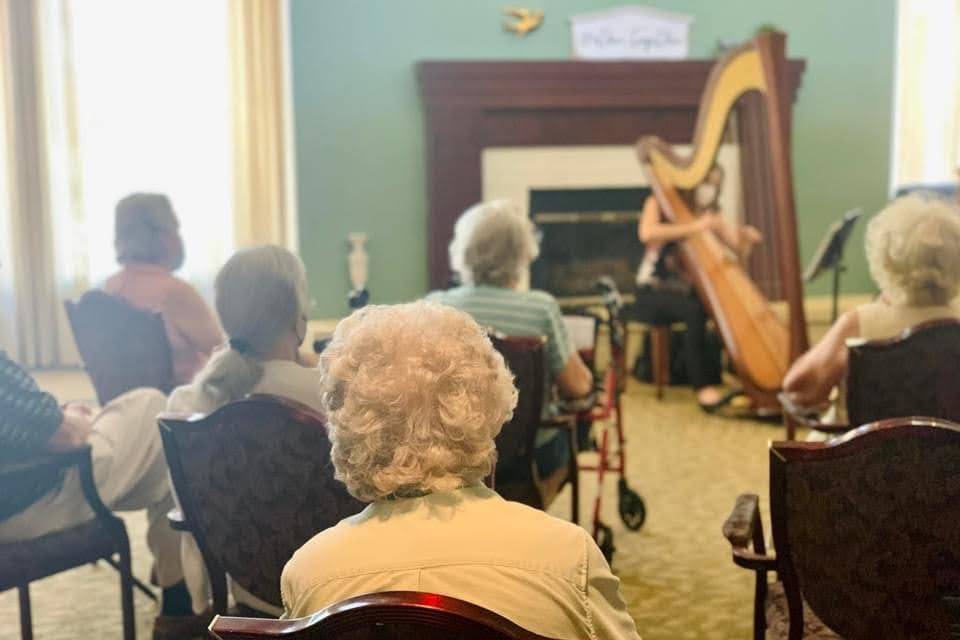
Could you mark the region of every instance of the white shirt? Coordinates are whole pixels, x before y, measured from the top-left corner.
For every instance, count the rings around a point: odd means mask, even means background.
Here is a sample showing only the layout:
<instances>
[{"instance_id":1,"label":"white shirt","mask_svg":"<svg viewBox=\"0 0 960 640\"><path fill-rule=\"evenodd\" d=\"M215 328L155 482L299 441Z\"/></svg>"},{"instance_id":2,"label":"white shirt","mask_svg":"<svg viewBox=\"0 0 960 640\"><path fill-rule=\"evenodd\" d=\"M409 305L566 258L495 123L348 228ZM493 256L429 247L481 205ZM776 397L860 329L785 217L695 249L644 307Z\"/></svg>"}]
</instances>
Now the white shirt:
<instances>
[{"instance_id":1,"label":"white shirt","mask_svg":"<svg viewBox=\"0 0 960 640\"><path fill-rule=\"evenodd\" d=\"M262 378L250 393L275 395L302 403L320 412L321 408L319 391L320 375L319 369L305 367L289 360L270 360L262 363L264 371ZM209 413L220 407L211 406L198 386L191 384L174 389L170 396L167 407L168 412L185 414L198 413Z\"/></svg>"},{"instance_id":2,"label":"white shirt","mask_svg":"<svg viewBox=\"0 0 960 640\"><path fill-rule=\"evenodd\" d=\"M315 368L308 368L287 360L271 360L263 363L264 374L251 393L274 395L300 402L321 413L319 389L320 371ZM201 553L192 536L184 534L181 545L181 560L194 611L199 613L206 609L210 600L209 582ZM192 384L176 388L171 394L167 406L167 412L185 414L200 413L207 414L219 408L211 405L198 386ZM231 591L236 601L263 612L280 615L281 610L262 601L231 582Z\"/></svg>"},{"instance_id":3,"label":"white shirt","mask_svg":"<svg viewBox=\"0 0 960 640\"><path fill-rule=\"evenodd\" d=\"M388 590L408 590L436 593L464 600L498 613L532 632L558 639L639 639L636 628L619 591L619 581L585 529L524 505L507 501L483 486L416 498L378 501L359 513L320 533L299 549L285 567L280 584L287 617L302 617L350 597Z\"/></svg>"}]
</instances>

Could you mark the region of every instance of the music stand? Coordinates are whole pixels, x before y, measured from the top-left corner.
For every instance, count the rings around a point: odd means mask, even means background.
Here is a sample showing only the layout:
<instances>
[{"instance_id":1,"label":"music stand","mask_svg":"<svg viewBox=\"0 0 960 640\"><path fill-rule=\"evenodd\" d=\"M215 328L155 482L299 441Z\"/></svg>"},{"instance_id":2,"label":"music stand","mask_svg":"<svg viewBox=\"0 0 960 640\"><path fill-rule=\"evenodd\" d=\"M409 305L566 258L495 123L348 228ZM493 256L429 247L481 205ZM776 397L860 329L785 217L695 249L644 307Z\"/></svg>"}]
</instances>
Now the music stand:
<instances>
[{"instance_id":1,"label":"music stand","mask_svg":"<svg viewBox=\"0 0 960 640\"><path fill-rule=\"evenodd\" d=\"M838 303L840 274L846 269L843 260L846 243L857 220L863 215L863 211L858 208L846 212L841 220L833 223L822 240L804 274L805 282L811 282L826 271L832 270L833 274L832 309L831 325L836 320L838 313Z\"/></svg>"}]
</instances>

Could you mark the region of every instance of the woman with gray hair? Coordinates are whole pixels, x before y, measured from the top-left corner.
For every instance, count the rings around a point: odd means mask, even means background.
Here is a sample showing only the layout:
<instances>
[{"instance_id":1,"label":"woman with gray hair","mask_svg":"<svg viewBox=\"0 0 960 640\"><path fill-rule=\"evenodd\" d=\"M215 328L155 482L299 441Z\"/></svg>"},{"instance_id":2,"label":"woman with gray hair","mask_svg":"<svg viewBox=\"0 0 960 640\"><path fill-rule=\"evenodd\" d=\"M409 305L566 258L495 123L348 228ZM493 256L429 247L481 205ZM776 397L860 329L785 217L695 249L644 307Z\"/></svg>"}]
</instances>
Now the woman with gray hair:
<instances>
[{"instance_id":1,"label":"woman with gray hair","mask_svg":"<svg viewBox=\"0 0 960 640\"><path fill-rule=\"evenodd\" d=\"M538 257L539 247L532 222L509 200L497 200L475 205L457 219L449 249L451 266L463 282L459 287L430 293L425 299L459 309L471 315L480 325L510 336L546 336L548 386L555 385L562 395L569 398L584 397L593 390L593 376L571 343L557 300L547 292L527 289L530 264ZM548 477L569 461L569 441L556 430L542 429L537 434L537 465L541 477ZM500 468L499 474L509 476L512 470Z\"/></svg>"},{"instance_id":2,"label":"woman with gray hair","mask_svg":"<svg viewBox=\"0 0 960 640\"><path fill-rule=\"evenodd\" d=\"M481 482L494 468L496 453L494 439L516 406L517 396L509 370L483 330L465 313L436 304L421 302L403 305L366 307L341 322L321 359L321 394L329 429L336 476L357 499L372 503L363 511L316 535L292 556L282 574L281 589L287 617L302 617L352 596L389 590L428 591L469 601L493 611L538 634L556 638L637 638L636 629L619 592L619 582L586 530L535 509L504 500Z\"/></svg>"},{"instance_id":3,"label":"woman with gray hair","mask_svg":"<svg viewBox=\"0 0 960 640\"><path fill-rule=\"evenodd\" d=\"M872 340L892 338L906 329L926 321L947 318L960 318L957 298L960 291L960 209L949 202L920 195L908 195L895 200L871 220L866 230L866 252L871 275L881 291L879 299L843 314L817 345L795 362L785 377L784 388L793 402L806 408L826 405L833 389L845 378L848 361L847 340L853 338ZM841 397L840 410L845 406Z\"/></svg>"},{"instance_id":4,"label":"woman with gray hair","mask_svg":"<svg viewBox=\"0 0 960 640\"><path fill-rule=\"evenodd\" d=\"M214 348L222 342L222 333L210 309L193 287L172 274L183 265L184 253L178 221L168 198L163 194L135 193L124 198L116 205L115 244L117 260L122 266L121 270L106 281L103 288L105 292L122 298L134 307L162 314L172 352L175 378L178 384L187 384L208 359Z\"/></svg>"},{"instance_id":5,"label":"woman with gray hair","mask_svg":"<svg viewBox=\"0 0 960 640\"><path fill-rule=\"evenodd\" d=\"M307 330L307 281L302 261L289 251L276 245L239 250L222 267L215 281L217 313L230 340L212 356L190 385L177 388L171 394L167 408L170 412L184 414L212 412L221 406L253 393L267 394L289 398L320 411L318 388L320 371L301 364L299 351ZM208 584L199 550L191 537L186 537L183 544L184 570L195 613L201 613L209 605ZM281 612L234 585L234 599L257 610L276 615Z\"/></svg>"}]
</instances>

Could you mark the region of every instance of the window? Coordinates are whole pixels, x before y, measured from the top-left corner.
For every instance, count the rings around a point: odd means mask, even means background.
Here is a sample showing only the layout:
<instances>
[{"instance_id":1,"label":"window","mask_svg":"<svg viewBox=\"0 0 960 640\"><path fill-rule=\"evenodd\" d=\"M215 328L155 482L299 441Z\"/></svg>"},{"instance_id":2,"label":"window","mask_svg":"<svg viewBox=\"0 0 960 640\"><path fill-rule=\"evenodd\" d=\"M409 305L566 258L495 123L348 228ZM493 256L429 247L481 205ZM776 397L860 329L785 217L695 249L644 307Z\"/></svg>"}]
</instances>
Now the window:
<instances>
[{"instance_id":1,"label":"window","mask_svg":"<svg viewBox=\"0 0 960 640\"><path fill-rule=\"evenodd\" d=\"M960 47L960 0L899 0L897 52L893 182L895 186L910 184L935 184L955 181L960 159Z\"/></svg>"},{"instance_id":2,"label":"window","mask_svg":"<svg viewBox=\"0 0 960 640\"><path fill-rule=\"evenodd\" d=\"M65 294L75 294L97 284L117 268L112 248L114 203L136 190L167 193L180 219L187 257L180 275L206 289L234 246L228 0L48 0L44 8L45 60L53 222L58 280Z\"/></svg>"}]
</instances>

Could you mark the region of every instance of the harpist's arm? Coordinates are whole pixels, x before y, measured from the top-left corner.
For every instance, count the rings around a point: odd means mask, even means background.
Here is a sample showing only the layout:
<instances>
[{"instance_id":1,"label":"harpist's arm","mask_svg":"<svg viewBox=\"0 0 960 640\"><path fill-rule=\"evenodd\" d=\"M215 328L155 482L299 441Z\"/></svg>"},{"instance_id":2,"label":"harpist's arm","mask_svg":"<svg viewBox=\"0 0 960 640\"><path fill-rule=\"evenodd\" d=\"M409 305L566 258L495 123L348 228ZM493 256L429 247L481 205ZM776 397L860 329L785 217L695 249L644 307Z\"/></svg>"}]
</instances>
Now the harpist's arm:
<instances>
[{"instance_id":1,"label":"harpist's arm","mask_svg":"<svg viewBox=\"0 0 960 640\"><path fill-rule=\"evenodd\" d=\"M860 332L858 315L855 310L844 313L828 331L818 344L798 359L789 370L784 379L784 389L796 404L808 407L815 407L827 402L831 391L846 374L848 359L846 339L858 336Z\"/></svg>"},{"instance_id":2,"label":"harpist's arm","mask_svg":"<svg viewBox=\"0 0 960 640\"><path fill-rule=\"evenodd\" d=\"M695 233L718 226L721 222L719 216L713 215L703 215L694 222L684 223L669 223L662 220L660 208L655 198L651 196L646 200L638 228L638 236L641 242L648 243L661 244L682 239Z\"/></svg>"}]
</instances>

